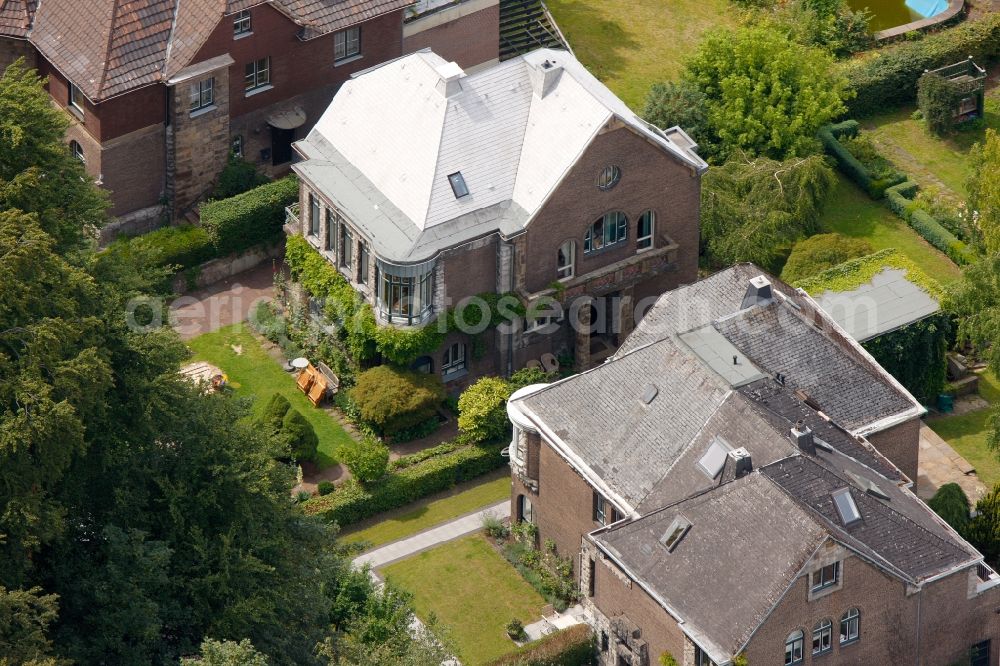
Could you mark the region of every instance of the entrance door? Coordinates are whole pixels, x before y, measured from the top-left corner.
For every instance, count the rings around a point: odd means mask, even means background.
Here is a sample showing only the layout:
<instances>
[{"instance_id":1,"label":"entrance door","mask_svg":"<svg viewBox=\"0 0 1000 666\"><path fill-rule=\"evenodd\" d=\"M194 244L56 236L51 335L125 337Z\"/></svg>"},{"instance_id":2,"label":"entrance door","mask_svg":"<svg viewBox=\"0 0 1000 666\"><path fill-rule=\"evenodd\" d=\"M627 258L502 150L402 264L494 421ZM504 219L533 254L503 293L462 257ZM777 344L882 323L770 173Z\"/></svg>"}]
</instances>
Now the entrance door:
<instances>
[{"instance_id":1,"label":"entrance door","mask_svg":"<svg viewBox=\"0 0 1000 666\"><path fill-rule=\"evenodd\" d=\"M281 129L271 126L272 165L279 165L291 161L292 157L292 143L294 139L294 129Z\"/></svg>"}]
</instances>

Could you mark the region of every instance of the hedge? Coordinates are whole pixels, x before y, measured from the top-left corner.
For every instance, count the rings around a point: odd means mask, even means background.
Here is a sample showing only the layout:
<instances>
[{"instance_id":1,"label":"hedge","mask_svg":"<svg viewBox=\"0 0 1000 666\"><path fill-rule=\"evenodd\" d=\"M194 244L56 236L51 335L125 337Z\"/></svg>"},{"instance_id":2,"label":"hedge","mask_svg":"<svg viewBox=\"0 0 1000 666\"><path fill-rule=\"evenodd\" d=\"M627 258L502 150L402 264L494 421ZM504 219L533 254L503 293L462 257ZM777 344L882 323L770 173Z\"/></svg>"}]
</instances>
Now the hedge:
<instances>
[{"instance_id":1,"label":"hedge","mask_svg":"<svg viewBox=\"0 0 1000 666\"><path fill-rule=\"evenodd\" d=\"M491 662L488 666L590 666L597 663L595 638L589 625L584 623L550 634L539 640L528 644Z\"/></svg>"},{"instance_id":2,"label":"hedge","mask_svg":"<svg viewBox=\"0 0 1000 666\"><path fill-rule=\"evenodd\" d=\"M858 134L858 123L853 120L848 120L841 123L826 126L820 129L818 136L826 152L836 159L839 169L860 187L868 193L871 198L877 200L882 198L887 188L898 184L906 180L906 176L898 172L890 178L874 179L866 168L838 139L843 136L853 137Z\"/></svg>"},{"instance_id":3,"label":"hedge","mask_svg":"<svg viewBox=\"0 0 1000 666\"><path fill-rule=\"evenodd\" d=\"M299 192L298 179L293 175L258 187L230 198L207 202L201 208L200 214L201 222L220 257L280 238L285 220L285 208L298 200Z\"/></svg>"},{"instance_id":4,"label":"hedge","mask_svg":"<svg viewBox=\"0 0 1000 666\"><path fill-rule=\"evenodd\" d=\"M302 505L306 513L320 516L343 527L380 513L400 507L437 492L448 489L460 482L476 478L506 464L506 459L501 456L502 444L470 445L446 454L430 458L402 469L390 472L383 480L365 487L352 479L345 483L333 494L310 499Z\"/></svg>"},{"instance_id":5,"label":"hedge","mask_svg":"<svg viewBox=\"0 0 1000 666\"><path fill-rule=\"evenodd\" d=\"M215 257L215 250L207 233L203 228L190 225L165 227L141 236L117 241L108 249L113 252L127 252L135 250L152 253L156 264L160 266L179 265L182 269L196 266Z\"/></svg>"},{"instance_id":6,"label":"hedge","mask_svg":"<svg viewBox=\"0 0 1000 666\"><path fill-rule=\"evenodd\" d=\"M917 94L917 82L925 70L930 70L964 60L971 55L979 62L1000 55L1000 13L989 13L981 19L967 22L957 27L930 34L917 41L907 41L881 49L868 58L847 61L843 66L850 86L857 95L846 103L853 116L867 116L913 102Z\"/></svg>"},{"instance_id":7,"label":"hedge","mask_svg":"<svg viewBox=\"0 0 1000 666\"><path fill-rule=\"evenodd\" d=\"M918 185L910 180L886 190L886 200L889 207L895 214L903 219L919 234L933 246L943 252L957 264L965 264L970 262L969 252L965 244L956 237L923 209L916 208L911 199L916 193L918 189Z\"/></svg>"}]
</instances>

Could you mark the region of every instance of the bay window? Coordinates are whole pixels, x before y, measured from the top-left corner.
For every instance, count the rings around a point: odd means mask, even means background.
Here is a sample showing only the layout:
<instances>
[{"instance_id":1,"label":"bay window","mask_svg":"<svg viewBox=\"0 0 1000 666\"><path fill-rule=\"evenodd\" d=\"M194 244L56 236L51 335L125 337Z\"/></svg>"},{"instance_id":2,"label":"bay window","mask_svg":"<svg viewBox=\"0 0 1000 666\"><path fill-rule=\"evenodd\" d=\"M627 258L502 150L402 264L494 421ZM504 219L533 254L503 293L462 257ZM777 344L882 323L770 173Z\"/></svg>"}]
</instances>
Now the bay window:
<instances>
[{"instance_id":1,"label":"bay window","mask_svg":"<svg viewBox=\"0 0 1000 666\"><path fill-rule=\"evenodd\" d=\"M396 266L382 262L376 258L376 285L379 310L390 322L398 320L405 324L411 324L419 321L430 309L432 305L433 263L428 263L415 266Z\"/></svg>"}]
</instances>

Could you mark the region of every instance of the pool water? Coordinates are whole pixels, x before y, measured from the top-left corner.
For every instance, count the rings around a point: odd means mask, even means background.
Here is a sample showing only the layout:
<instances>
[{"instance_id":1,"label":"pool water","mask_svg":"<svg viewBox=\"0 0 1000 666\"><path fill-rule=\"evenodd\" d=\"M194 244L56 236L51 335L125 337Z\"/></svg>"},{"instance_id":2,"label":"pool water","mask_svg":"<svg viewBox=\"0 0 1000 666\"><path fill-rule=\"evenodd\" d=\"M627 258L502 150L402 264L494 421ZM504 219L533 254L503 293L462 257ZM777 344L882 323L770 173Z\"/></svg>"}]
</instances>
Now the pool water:
<instances>
[{"instance_id":1,"label":"pool water","mask_svg":"<svg viewBox=\"0 0 1000 666\"><path fill-rule=\"evenodd\" d=\"M875 32L934 16L948 8L946 0L848 0L848 5L856 11L867 8L874 14L869 25L872 31Z\"/></svg>"}]
</instances>

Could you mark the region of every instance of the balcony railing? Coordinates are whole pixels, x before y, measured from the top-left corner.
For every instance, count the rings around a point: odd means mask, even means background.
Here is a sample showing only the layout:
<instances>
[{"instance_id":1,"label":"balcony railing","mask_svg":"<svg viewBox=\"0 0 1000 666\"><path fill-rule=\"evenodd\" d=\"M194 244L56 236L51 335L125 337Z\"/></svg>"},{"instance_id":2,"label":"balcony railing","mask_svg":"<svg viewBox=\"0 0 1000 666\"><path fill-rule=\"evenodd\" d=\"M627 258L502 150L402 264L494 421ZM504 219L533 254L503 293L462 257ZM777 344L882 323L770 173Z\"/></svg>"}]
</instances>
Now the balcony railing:
<instances>
[{"instance_id":1,"label":"balcony railing","mask_svg":"<svg viewBox=\"0 0 1000 666\"><path fill-rule=\"evenodd\" d=\"M294 226L298 225L300 218L300 204L297 202L285 208L286 221L285 222L286 225Z\"/></svg>"},{"instance_id":2,"label":"balcony railing","mask_svg":"<svg viewBox=\"0 0 1000 666\"><path fill-rule=\"evenodd\" d=\"M977 581L976 592L980 593L995 586L1000 585L1000 576L991 568L982 562L977 565Z\"/></svg>"}]
</instances>

